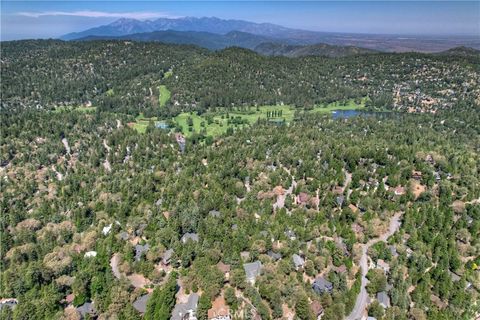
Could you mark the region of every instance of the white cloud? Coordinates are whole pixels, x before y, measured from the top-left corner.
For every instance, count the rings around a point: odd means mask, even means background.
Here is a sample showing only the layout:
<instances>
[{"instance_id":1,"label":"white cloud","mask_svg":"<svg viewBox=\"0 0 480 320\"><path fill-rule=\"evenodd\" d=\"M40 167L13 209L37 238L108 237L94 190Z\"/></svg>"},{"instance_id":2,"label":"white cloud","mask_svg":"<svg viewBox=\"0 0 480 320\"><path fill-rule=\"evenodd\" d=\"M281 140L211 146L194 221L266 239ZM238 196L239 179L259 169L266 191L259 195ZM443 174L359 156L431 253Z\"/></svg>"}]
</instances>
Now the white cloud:
<instances>
[{"instance_id":1,"label":"white cloud","mask_svg":"<svg viewBox=\"0 0 480 320\"><path fill-rule=\"evenodd\" d=\"M162 18L178 18L163 12L112 12L94 11L87 10L83 11L74 11L70 12L62 11L54 11L32 12L18 12L17 15L28 17L37 18L45 16L75 16L79 17L100 18L127 18L143 20L147 19Z\"/></svg>"}]
</instances>

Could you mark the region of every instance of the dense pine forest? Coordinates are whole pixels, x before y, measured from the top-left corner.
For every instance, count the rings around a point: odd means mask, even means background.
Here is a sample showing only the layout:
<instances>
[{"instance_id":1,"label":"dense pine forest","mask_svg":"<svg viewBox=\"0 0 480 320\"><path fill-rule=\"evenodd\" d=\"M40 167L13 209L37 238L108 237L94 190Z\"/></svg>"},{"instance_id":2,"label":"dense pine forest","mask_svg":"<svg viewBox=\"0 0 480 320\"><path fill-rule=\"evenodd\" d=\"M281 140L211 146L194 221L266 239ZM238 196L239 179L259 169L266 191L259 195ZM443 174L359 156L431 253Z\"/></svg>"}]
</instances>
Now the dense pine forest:
<instances>
[{"instance_id":1,"label":"dense pine forest","mask_svg":"<svg viewBox=\"0 0 480 320\"><path fill-rule=\"evenodd\" d=\"M70 42L34 41L2 42L0 178L1 202L0 319L180 319L186 314L199 319L296 319L354 319L358 312L380 319L475 319L480 313L480 57L473 55L371 54L339 58L313 57L296 58L265 57L239 47L213 52L191 46L115 41ZM183 111L197 115L259 107L266 105L288 105L295 111L291 121L275 122L264 118L214 137L183 137L178 128L165 129L150 123L142 133L128 125L140 114L168 121ZM364 101L369 115L334 119L329 113L307 112L319 104L344 103L349 100ZM161 85L172 93L162 106ZM358 302L366 295L365 304Z\"/></svg>"}]
</instances>

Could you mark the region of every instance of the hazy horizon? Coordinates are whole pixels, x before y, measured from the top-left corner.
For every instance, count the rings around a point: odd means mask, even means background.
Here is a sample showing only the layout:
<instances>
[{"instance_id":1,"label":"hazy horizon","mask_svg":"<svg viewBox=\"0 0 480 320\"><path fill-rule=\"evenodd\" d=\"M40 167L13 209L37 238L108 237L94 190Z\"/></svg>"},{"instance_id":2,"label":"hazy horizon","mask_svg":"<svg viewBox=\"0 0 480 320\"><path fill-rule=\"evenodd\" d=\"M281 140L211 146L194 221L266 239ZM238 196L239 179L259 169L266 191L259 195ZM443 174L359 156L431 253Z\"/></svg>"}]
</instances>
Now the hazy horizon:
<instances>
[{"instance_id":1,"label":"hazy horizon","mask_svg":"<svg viewBox=\"0 0 480 320\"><path fill-rule=\"evenodd\" d=\"M130 18L140 20L154 20L160 18L201 17L216 17L222 19L244 20L259 23L271 23L290 28L324 32L418 36L463 36L480 37L480 3L475 1L360 1L289 2L285 1L252 2L236 1L151 2L111 1L89 2L3 1L1 13L1 41L26 39L57 38L67 33L83 31L90 28L108 24L121 18Z\"/></svg>"}]
</instances>

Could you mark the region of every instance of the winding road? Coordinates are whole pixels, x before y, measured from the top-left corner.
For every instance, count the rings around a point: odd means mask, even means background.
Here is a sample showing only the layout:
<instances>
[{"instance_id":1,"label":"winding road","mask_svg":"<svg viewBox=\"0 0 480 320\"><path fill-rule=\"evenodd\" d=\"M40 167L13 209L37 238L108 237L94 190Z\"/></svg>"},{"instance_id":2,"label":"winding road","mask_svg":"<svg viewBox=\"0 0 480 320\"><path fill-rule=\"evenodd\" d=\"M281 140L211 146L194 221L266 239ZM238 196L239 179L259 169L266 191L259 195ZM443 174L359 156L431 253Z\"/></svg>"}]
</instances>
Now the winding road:
<instances>
[{"instance_id":1,"label":"winding road","mask_svg":"<svg viewBox=\"0 0 480 320\"><path fill-rule=\"evenodd\" d=\"M400 219L402 213L400 212L394 215L390 221L389 227L388 231L377 238L372 239L365 244L362 248L362 255L359 262L361 269L362 274L361 283L361 289L356 301L355 305L351 313L346 318L346 320L358 320L362 319L366 309L368 302L368 294L366 290L366 286L368 282L366 277L368 270L368 258L367 254L369 247L380 241L385 241L392 235L399 230L401 224Z\"/></svg>"}]
</instances>

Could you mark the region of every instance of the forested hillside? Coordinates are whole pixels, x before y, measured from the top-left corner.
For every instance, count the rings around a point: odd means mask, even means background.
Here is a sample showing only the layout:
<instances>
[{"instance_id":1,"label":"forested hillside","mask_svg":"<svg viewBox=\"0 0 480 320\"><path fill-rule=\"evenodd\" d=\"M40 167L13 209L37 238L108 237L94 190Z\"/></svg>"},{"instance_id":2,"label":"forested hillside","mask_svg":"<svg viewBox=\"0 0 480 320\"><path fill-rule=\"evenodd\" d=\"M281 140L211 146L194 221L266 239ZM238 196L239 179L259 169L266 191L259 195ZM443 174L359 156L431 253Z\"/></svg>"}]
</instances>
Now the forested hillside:
<instances>
[{"instance_id":1,"label":"forested hillside","mask_svg":"<svg viewBox=\"0 0 480 320\"><path fill-rule=\"evenodd\" d=\"M319 301L325 310L324 319L336 319L352 310L357 291L359 245L378 236L395 213L400 212L403 222L400 230L385 243L372 247L371 256L389 264L390 272L368 275L379 278L368 289L371 294L387 289L393 306L386 310L386 319L401 319L413 314L445 319L471 319L479 297L479 203L478 151L480 134L478 109L472 107L461 113L443 112L434 116L409 115L383 118L356 118L344 121L333 121L327 116L301 118L289 126L280 127L264 123L222 138L210 146L187 144L186 153L181 153L173 139L162 130L151 128L143 135L125 126L125 117L108 113L87 114L73 111L57 113L31 111L2 116L2 297L16 297L19 302L13 313L15 319L63 318L66 296L72 296L74 307L94 300L97 315L132 319L139 316L131 303L152 285L162 285L171 269L179 270L183 292L200 291L212 301L218 294L231 295L230 287L240 290L239 297L227 300L232 312L243 310L251 303L263 319L276 318L301 306L303 299ZM259 259L265 270L252 287L245 280L241 263ZM333 294L317 295L308 283L320 273L333 283ZM120 260L120 272L130 277L117 280L111 270L112 256ZM224 275L215 265L220 261L231 266L229 282L224 284ZM300 254L305 264L295 270L291 256ZM137 244L148 244L150 249L136 259ZM182 242L182 235L197 234L197 240ZM168 265L162 258L168 249L173 249Z\"/></svg>"},{"instance_id":2,"label":"forested hillside","mask_svg":"<svg viewBox=\"0 0 480 320\"><path fill-rule=\"evenodd\" d=\"M304 58L266 57L237 47L214 53L196 47L120 41L69 42L55 41L2 42L0 133L0 319L181 319L186 313L201 320L227 315L232 319L295 319L310 320L357 319L368 315L380 320L474 319L480 315L480 123L478 56L384 54L339 58L312 57ZM341 107L374 111L355 117L332 117L331 111ZM192 131L196 125L206 132L214 126L219 131L206 137ZM134 127L143 120L143 131Z\"/></svg>"},{"instance_id":3,"label":"forested hillside","mask_svg":"<svg viewBox=\"0 0 480 320\"><path fill-rule=\"evenodd\" d=\"M384 54L339 58L311 57L302 58L264 57L246 49L230 48L214 54L195 47L121 41L64 42L58 41L20 41L2 43L2 108L10 110L21 107L50 109L59 106L92 104L103 110L128 113L135 115L144 112L150 115L174 114L184 110L198 110L202 112L211 107L230 108L234 106L285 104L306 107L324 103L368 96L373 107L415 112L434 112L438 109L449 109L459 100L469 103L480 98L479 84L480 57L476 55L463 57L458 55ZM158 110L158 87L164 83L172 93L168 109ZM172 71L173 76L163 79L167 71Z\"/></svg>"}]
</instances>

